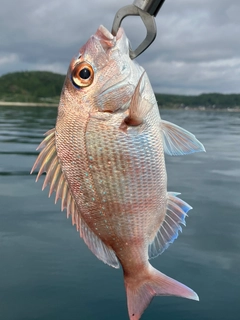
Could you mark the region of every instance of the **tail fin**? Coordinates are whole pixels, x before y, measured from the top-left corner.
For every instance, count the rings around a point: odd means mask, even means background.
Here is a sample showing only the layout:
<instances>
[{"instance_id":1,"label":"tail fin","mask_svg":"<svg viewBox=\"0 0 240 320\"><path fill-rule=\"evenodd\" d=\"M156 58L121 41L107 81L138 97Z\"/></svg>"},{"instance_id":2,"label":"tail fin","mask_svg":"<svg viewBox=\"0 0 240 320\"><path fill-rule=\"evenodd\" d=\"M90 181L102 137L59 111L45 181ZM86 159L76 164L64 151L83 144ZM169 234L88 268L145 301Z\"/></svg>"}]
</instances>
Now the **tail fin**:
<instances>
[{"instance_id":1,"label":"tail fin","mask_svg":"<svg viewBox=\"0 0 240 320\"><path fill-rule=\"evenodd\" d=\"M154 296L169 296L171 295L199 301L198 295L192 290L186 286L179 282L165 275L154 268L149 264L149 268L145 270L147 270L141 278L137 274L136 277L125 276L124 278L127 296L128 311L130 320L139 320L142 314L149 304Z\"/></svg>"}]
</instances>

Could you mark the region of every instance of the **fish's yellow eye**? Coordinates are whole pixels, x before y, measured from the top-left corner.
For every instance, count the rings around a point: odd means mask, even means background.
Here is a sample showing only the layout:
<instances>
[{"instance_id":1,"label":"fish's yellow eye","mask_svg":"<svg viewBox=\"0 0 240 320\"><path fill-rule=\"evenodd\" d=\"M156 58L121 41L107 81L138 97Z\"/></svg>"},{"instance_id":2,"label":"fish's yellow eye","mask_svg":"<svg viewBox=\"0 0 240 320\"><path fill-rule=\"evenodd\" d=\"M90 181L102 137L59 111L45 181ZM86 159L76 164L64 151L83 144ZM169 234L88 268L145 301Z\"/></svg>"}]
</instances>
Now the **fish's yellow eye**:
<instances>
[{"instance_id":1,"label":"fish's yellow eye","mask_svg":"<svg viewBox=\"0 0 240 320\"><path fill-rule=\"evenodd\" d=\"M72 72L72 80L76 86L81 87L85 87L89 86L93 82L94 76L94 72L92 67L89 63L85 62L81 62L75 66Z\"/></svg>"}]
</instances>

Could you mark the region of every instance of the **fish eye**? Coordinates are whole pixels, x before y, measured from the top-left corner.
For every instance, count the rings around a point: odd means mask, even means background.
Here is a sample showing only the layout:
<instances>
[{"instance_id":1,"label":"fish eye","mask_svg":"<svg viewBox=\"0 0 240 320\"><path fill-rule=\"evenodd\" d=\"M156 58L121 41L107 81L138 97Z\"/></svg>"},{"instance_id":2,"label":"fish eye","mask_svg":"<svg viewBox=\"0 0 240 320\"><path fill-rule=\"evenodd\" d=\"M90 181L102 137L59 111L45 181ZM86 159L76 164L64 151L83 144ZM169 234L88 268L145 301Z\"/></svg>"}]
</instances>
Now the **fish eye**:
<instances>
[{"instance_id":1,"label":"fish eye","mask_svg":"<svg viewBox=\"0 0 240 320\"><path fill-rule=\"evenodd\" d=\"M74 84L78 87L85 87L89 86L93 82L94 76L94 72L92 67L89 63L85 62L81 62L81 63L76 64L72 72L72 80Z\"/></svg>"},{"instance_id":2,"label":"fish eye","mask_svg":"<svg viewBox=\"0 0 240 320\"><path fill-rule=\"evenodd\" d=\"M89 69L87 68L83 68L79 73L80 78L86 80L91 76L91 73Z\"/></svg>"}]
</instances>

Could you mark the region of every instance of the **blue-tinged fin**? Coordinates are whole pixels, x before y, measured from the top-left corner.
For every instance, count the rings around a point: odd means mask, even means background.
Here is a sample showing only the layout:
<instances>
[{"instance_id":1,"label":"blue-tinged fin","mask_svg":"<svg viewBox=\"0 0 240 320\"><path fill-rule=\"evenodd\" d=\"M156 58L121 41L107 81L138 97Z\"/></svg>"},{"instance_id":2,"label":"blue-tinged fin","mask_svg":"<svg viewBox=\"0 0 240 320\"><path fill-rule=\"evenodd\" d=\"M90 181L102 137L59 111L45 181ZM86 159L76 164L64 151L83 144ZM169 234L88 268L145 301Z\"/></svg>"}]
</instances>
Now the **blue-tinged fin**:
<instances>
[{"instance_id":1,"label":"blue-tinged fin","mask_svg":"<svg viewBox=\"0 0 240 320\"><path fill-rule=\"evenodd\" d=\"M168 192L167 197L167 208L165 218L160 227L155 237L154 241L150 244L148 249L149 259L153 258L159 255L165 251L168 247L178 236L178 232L183 230L180 224L186 225L185 221L185 217L187 216L188 211L192 209L192 207L178 197L179 193Z\"/></svg>"},{"instance_id":2,"label":"blue-tinged fin","mask_svg":"<svg viewBox=\"0 0 240 320\"><path fill-rule=\"evenodd\" d=\"M182 155L189 154L197 152L205 152L205 149L203 145L193 134L182 128L174 124L167 121L161 120L161 129L163 134L164 148L165 153L169 155Z\"/></svg>"}]
</instances>

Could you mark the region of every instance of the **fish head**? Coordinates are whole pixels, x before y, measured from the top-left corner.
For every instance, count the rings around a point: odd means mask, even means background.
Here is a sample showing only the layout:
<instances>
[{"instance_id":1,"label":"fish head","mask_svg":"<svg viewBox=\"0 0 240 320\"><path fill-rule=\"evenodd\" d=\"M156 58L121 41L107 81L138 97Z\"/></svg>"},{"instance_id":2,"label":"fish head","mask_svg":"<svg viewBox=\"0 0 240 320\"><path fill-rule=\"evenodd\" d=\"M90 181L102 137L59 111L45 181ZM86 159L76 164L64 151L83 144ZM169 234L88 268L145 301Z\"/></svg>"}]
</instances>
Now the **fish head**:
<instances>
[{"instance_id":1,"label":"fish head","mask_svg":"<svg viewBox=\"0 0 240 320\"><path fill-rule=\"evenodd\" d=\"M69 108L77 109L81 107L81 112L104 112L113 113L119 109L126 110L129 104L140 75L143 69L135 62L130 59L129 54L129 41L121 27L114 37L105 27L100 26L96 32L86 43L80 50L78 56L72 59L63 88L59 108L61 110L70 111Z\"/></svg>"}]
</instances>

